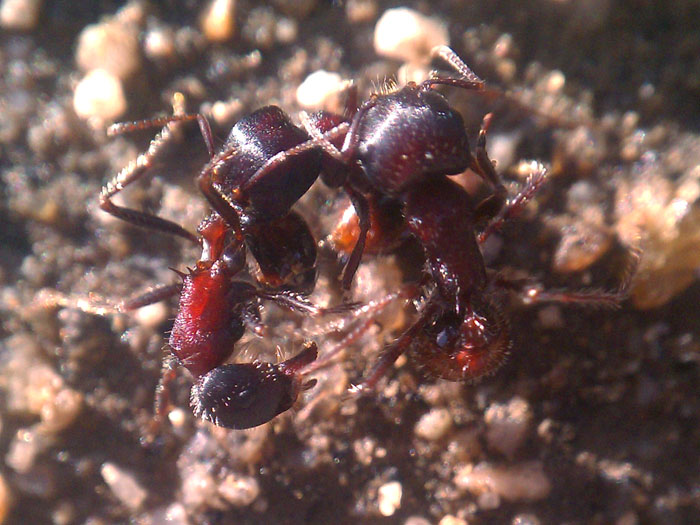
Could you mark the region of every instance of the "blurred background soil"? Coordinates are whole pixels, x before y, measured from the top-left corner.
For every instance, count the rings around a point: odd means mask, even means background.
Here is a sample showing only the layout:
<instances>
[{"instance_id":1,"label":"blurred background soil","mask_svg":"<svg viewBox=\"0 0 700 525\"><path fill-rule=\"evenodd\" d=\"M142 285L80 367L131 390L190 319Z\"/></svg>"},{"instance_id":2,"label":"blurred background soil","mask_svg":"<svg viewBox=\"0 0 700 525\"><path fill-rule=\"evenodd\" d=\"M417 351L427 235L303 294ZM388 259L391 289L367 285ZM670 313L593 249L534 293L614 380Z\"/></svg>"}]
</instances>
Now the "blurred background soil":
<instances>
[{"instance_id":1,"label":"blurred background soil","mask_svg":"<svg viewBox=\"0 0 700 525\"><path fill-rule=\"evenodd\" d=\"M110 523L397 523L401 524L694 523L700 521L700 308L700 131L700 5L697 1L587 0L385 2L376 0L171 1L155 2L3 0L0 5L0 522L104 525ZM176 309L174 300L126 314L85 312L102 303L115 304L155 284L176 282L172 270L194 265L199 253L179 240L128 226L98 210L100 187L148 145L156 130L109 138L104 133L109 123L169 114L174 93L184 93L188 109L209 116L219 145L235 121L263 105L278 104L295 119L300 109L343 108L342 80L355 80L363 99L389 79L423 79L428 72L427 51L433 43L448 43L488 84L510 93L497 98L440 88L463 114L473 141L485 112L494 112L488 147L513 192L523 183L533 159L549 167L550 180L523 214L484 247L488 266L520 276L531 275L548 288L615 288L633 246L644 251L631 299L617 310L509 303L513 353L496 375L472 386L427 378L409 359L401 359L372 396L346 399L345 390L371 367L383 347L416 316L396 303L339 363L317 374L319 382L294 411L252 431L227 431L194 419L187 405L191 377L182 369L174 386L176 408L156 443L144 444L166 340ZM122 202L163 215L193 230L208 211L193 182L207 155L195 125L183 125L161 156L153 176L124 192ZM321 353L339 339L342 320L307 320L268 305L264 319L271 332L266 339L247 336L234 360L275 359L278 344L286 357L300 350L303 339L317 340ZM351 299L368 302L421 275L421 248L410 241L392 254L364 257ZM347 204L347 197L318 184L296 206L323 240ZM339 302L337 277L341 264L325 243L320 250L320 274L314 301ZM399 7L403 22L377 24L387 10Z\"/></svg>"}]
</instances>

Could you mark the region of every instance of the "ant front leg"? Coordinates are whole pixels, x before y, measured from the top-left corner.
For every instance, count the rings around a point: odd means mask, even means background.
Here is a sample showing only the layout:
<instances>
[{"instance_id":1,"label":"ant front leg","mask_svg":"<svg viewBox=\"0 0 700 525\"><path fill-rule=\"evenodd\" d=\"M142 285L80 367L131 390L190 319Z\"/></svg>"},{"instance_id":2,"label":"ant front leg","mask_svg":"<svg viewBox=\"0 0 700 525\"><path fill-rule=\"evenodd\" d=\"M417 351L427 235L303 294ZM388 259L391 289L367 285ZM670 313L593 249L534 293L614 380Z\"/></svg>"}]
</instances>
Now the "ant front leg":
<instances>
[{"instance_id":1,"label":"ant front leg","mask_svg":"<svg viewBox=\"0 0 700 525\"><path fill-rule=\"evenodd\" d=\"M496 170L493 163L489 157L486 148L486 137L492 118L492 114L490 113L484 116L481 128L478 136L475 154L470 161L470 169L491 185L493 190L492 194L477 205L475 212L475 222L480 222L491 219L497 215L503 208L506 202L507 195L507 191L500 176Z\"/></svg>"},{"instance_id":2,"label":"ant front leg","mask_svg":"<svg viewBox=\"0 0 700 525\"><path fill-rule=\"evenodd\" d=\"M507 191L486 150L486 137L491 120L493 114L488 114L484 117L477 142L476 151L471 163L470 168L491 184L495 192L478 204L475 213L475 220L477 224L490 221L486 227L478 236L478 244L483 244L490 235L500 229L504 223L516 217L534 196L545 181L547 172L543 165L538 163L533 163L533 172L528 178L524 187L513 199L507 199Z\"/></svg>"},{"instance_id":3,"label":"ant front leg","mask_svg":"<svg viewBox=\"0 0 700 525\"><path fill-rule=\"evenodd\" d=\"M349 196L359 220L359 234L356 243L346 264L342 276L341 285L344 290L349 290L362 258L368 233L371 225L370 216L370 209L368 200L359 192L355 190L349 184L345 184L345 189Z\"/></svg>"},{"instance_id":4,"label":"ant front leg","mask_svg":"<svg viewBox=\"0 0 700 525\"><path fill-rule=\"evenodd\" d=\"M539 190L547 178L547 169L541 164L537 163L533 163L533 172L529 175L523 188L514 198L508 199L497 214L493 217L491 221L477 237L479 244L483 244L490 235L502 228L505 223L518 216L527 204Z\"/></svg>"},{"instance_id":5,"label":"ant front leg","mask_svg":"<svg viewBox=\"0 0 700 525\"><path fill-rule=\"evenodd\" d=\"M132 131L145 129L157 126L164 126L160 133L152 140L146 152L139 155L136 160L131 162L103 187L99 199L100 209L130 224L182 237L196 244L200 241L195 235L173 222L156 215L117 205L112 201L113 197L127 186L141 179L152 166L157 155L173 134L173 124L184 121L197 120L209 152L213 155L213 141L210 127L206 119L200 114L185 114L183 108L183 98L181 94L177 94L174 98L174 116L135 122L113 124L106 133L111 136Z\"/></svg>"},{"instance_id":6,"label":"ant front leg","mask_svg":"<svg viewBox=\"0 0 700 525\"><path fill-rule=\"evenodd\" d=\"M454 70L459 74L459 78L441 76L437 73L433 73L430 78L421 84L423 89L432 89L433 86L438 84L445 85L478 91L485 91L485 82L475 74L453 50L447 46L443 45L434 47L431 51L431 58L435 59L439 58L446 62Z\"/></svg>"}]
</instances>

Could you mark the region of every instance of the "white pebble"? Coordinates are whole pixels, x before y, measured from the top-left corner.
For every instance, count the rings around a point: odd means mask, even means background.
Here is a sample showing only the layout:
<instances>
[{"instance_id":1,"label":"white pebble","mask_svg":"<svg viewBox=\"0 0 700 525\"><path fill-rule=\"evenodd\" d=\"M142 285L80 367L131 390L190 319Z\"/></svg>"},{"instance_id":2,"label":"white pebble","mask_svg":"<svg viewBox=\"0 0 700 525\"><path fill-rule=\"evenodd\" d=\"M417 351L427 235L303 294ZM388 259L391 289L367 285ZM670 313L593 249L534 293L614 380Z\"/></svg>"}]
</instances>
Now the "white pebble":
<instances>
[{"instance_id":1,"label":"white pebble","mask_svg":"<svg viewBox=\"0 0 700 525\"><path fill-rule=\"evenodd\" d=\"M54 434L60 432L74 422L81 412L83 407L83 394L77 391L69 388L63 388L53 397L51 401L46 403L42 406L40 411L41 423L38 428L45 433Z\"/></svg>"},{"instance_id":2,"label":"white pebble","mask_svg":"<svg viewBox=\"0 0 700 525\"><path fill-rule=\"evenodd\" d=\"M235 20L236 0L212 0L205 10L201 20L201 27L202 31L208 40L212 42L224 42L231 39L235 34Z\"/></svg>"},{"instance_id":3,"label":"white pebble","mask_svg":"<svg viewBox=\"0 0 700 525\"><path fill-rule=\"evenodd\" d=\"M10 443L5 458L5 464L20 474L28 473L33 468L36 457L50 446L50 443L43 434L37 433L35 429L31 428L29 429L20 429Z\"/></svg>"},{"instance_id":4,"label":"white pebble","mask_svg":"<svg viewBox=\"0 0 700 525\"><path fill-rule=\"evenodd\" d=\"M379 512L384 516L392 516L401 505L402 493L402 487L401 483L397 481L393 481L380 486L378 490L378 500Z\"/></svg>"},{"instance_id":5,"label":"white pebble","mask_svg":"<svg viewBox=\"0 0 700 525\"><path fill-rule=\"evenodd\" d=\"M155 329L168 318L168 308L163 301L144 306L138 309L135 314L135 318L139 324L149 329Z\"/></svg>"},{"instance_id":6,"label":"white pebble","mask_svg":"<svg viewBox=\"0 0 700 525\"><path fill-rule=\"evenodd\" d=\"M218 488L219 495L228 502L237 507L245 507L251 505L257 498L260 492L260 488L256 479L252 477L230 474L222 481Z\"/></svg>"},{"instance_id":7,"label":"white pebble","mask_svg":"<svg viewBox=\"0 0 700 525\"><path fill-rule=\"evenodd\" d=\"M447 27L443 22L436 19L427 17L409 8L397 8L385 11L376 24L374 35L374 47L377 54L390 58L408 62L428 62L432 48L439 45L449 45L449 36Z\"/></svg>"},{"instance_id":8,"label":"white pebble","mask_svg":"<svg viewBox=\"0 0 700 525\"><path fill-rule=\"evenodd\" d=\"M169 28L159 27L148 31L144 38L144 52L149 59L153 60L172 60L176 53L174 32Z\"/></svg>"},{"instance_id":9,"label":"white pebble","mask_svg":"<svg viewBox=\"0 0 700 525\"><path fill-rule=\"evenodd\" d=\"M41 5L41 0L3 0L0 6L0 26L7 29L14 30L30 30L35 28L38 22Z\"/></svg>"},{"instance_id":10,"label":"white pebble","mask_svg":"<svg viewBox=\"0 0 700 525\"><path fill-rule=\"evenodd\" d=\"M117 498L128 508L134 510L140 508L144 502L147 496L147 492L141 486L131 473L119 467L112 463L106 462L102 466L100 471L103 479Z\"/></svg>"},{"instance_id":11,"label":"white pebble","mask_svg":"<svg viewBox=\"0 0 700 525\"><path fill-rule=\"evenodd\" d=\"M97 69L90 72L76 85L73 102L75 111L78 116L85 119L90 119L92 124L96 127L102 127L105 123L113 121L126 111L127 103L121 82L118 77L105 70Z\"/></svg>"},{"instance_id":12,"label":"white pebble","mask_svg":"<svg viewBox=\"0 0 700 525\"><path fill-rule=\"evenodd\" d=\"M556 94L560 93L563 89L566 81L565 76L561 71L557 70L553 70L547 75L545 83L546 88L547 92L552 94Z\"/></svg>"},{"instance_id":13,"label":"white pebble","mask_svg":"<svg viewBox=\"0 0 700 525\"><path fill-rule=\"evenodd\" d=\"M486 438L490 447L506 455L511 457L527 436L532 416L529 404L523 398L515 397L506 404L493 404L488 407L484 415L484 419L488 427Z\"/></svg>"},{"instance_id":14,"label":"white pebble","mask_svg":"<svg viewBox=\"0 0 700 525\"><path fill-rule=\"evenodd\" d=\"M187 508L203 508L209 506L218 499L216 482L206 466L201 464L194 464L182 472L182 487L181 485L182 500Z\"/></svg>"},{"instance_id":15,"label":"white pebble","mask_svg":"<svg viewBox=\"0 0 700 525\"><path fill-rule=\"evenodd\" d=\"M455 516L447 514L439 521L438 525L468 525L468 523L464 520Z\"/></svg>"},{"instance_id":16,"label":"white pebble","mask_svg":"<svg viewBox=\"0 0 700 525\"><path fill-rule=\"evenodd\" d=\"M113 20L87 26L80 34L76 50L76 63L82 70L87 72L96 69L103 69L122 80L129 78L141 68L141 53L139 41L139 27L129 21Z\"/></svg>"},{"instance_id":17,"label":"white pebble","mask_svg":"<svg viewBox=\"0 0 700 525\"><path fill-rule=\"evenodd\" d=\"M346 88L347 84L338 73L329 72L324 70L319 70L308 75L304 81L298 87L296 93L297 100L300 105L306 109L315 110L324 108L329 109L328 105L337 105L338 95Z\"/></svg>"},{"instance_id":18,"label":"white pebble","mask_svg":"<svg viewBox=\"0 0 700 525\"><path fill-rule=\"evenodd\" d=\"M469 465L458 471L455 477L455 483L457 487L479 495L491 492L508 501L532 501L544 499L551 492L551 483L545 472L541 463L537 461L500 467L485 463L481 463L475 466Z\"/></svg>"},{"instance_id":19,"label":"white pebble","mask_svg":"<svg viewBox=\"0 0 700 525\"><path fill-rule=\"evenodd\" d=\"M453 421L450 412L445 408L435 408L423 415L416 424L414 428L415 435L421 438L430 441L435 441L441 439L451 429Z\"/></svg>"}]
</instances>

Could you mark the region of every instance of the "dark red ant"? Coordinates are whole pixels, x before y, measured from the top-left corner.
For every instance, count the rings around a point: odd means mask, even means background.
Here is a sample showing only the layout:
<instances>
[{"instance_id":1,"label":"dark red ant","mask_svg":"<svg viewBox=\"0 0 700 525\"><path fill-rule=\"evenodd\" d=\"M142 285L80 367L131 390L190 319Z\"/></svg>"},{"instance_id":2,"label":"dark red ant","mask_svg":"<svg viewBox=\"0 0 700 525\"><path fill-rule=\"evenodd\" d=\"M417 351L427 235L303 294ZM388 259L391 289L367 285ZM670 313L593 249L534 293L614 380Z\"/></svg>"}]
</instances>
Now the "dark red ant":
<instances>
[{"instance_id":1,"label":"dark red ant","mask_svg":"<svg viewBox=\"0 0 700 525\"><path fill-rule=\"evenodd\" d=\"M180 273L182 284L161 287L123 304L122 310L131 310L180 293L179 308L169 340L169 346L175 359L198 379L192 389L191 403L197 416L227 428L248 428L262 424L291 407L303 386L297 371L317 358L316 344L310 343L296 356L279 364L261 363L225 364L248 325L260 334L259 299L268 299L309 315L342 311L352 306L321 310L304 298L314 287L316 276L316 244L304 220L289 209L317 177L320 169L321 150L308 147L313 141L277 107L268 106L239 121L233 128L220 153L215 153L210 127L204 116L183 114L181 97L175 97L175 115L166 118L117 124L108 131L112 134L161 125L165 126L145 153L123 170L103 188L99 203L103 210L131 224L179 236L202 245L202 256L190 273ZM216 211L198 227L198 235L194 235L175 223L152 214L116 205L111 199L114 195L143 176L152 165L159 150L169 137L173 122L198 120L211 159L198 178L200 189ZM246 247L251 251L257 263L256 286L241 280L239 275L246 266ZM158 391L156 413L162 417L172 367L166 366Z\"/></svg>"},{"instance_id":2,"label":"dark red ant","mask_svg":"<svg viewBox=\"0 0 700 525\"><path fill-rule=\"evenodd\" d=\"M510 348L508 324L496 296L501 289L520 291L530 303L537 301L573 302L615 306L624 299L634 268L630 270L620 289L614 292L592 291L549 293L523 283L510 282L487 271L479 246L507 220L517 215L545 181L546 170L538 165L521 192L509 201L506 189L486 152L486 136L491 116L485 116L474 154L470 150L462 117L434 87L444 85L485 92L484 82L449 48L441 45L432 51L433 57L443 59L458 73L457 77L435 74L419 85L411 82L396 92L375 94L358 108L351 106L344 116L323 112L302 116L305 127L324 149L322 178L330 186L341 186L348 192L358 218L357 239L345 268L342 285L348 289L368 239L395 239L401 230L400 221L423 246L429 270L427 298L417 321L386 350L361 387L371 389L399 356L408 351L420 363L437 377L450 380L473 381L492 372L503 362ZM492 195L478 202L448 176L462 173L468 168L492 187Z\"/></svg>"}]
</instances>

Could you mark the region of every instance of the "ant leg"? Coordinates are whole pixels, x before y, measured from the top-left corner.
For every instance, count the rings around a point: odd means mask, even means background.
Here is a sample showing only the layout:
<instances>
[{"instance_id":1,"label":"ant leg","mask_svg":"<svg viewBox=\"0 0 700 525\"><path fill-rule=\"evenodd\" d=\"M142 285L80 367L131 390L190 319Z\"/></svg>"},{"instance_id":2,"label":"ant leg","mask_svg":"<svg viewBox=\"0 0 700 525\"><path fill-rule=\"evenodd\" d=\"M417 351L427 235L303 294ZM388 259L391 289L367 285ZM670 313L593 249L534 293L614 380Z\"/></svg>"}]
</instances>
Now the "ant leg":
<instances>
[{"instance_id":1,"label":"ant leg","mask_svg":"<svg viewBox=\"0 0 700 525\"><path fill-rule=\"evenodd\" d=\"M534 196L546 180L547 176L547 171L545 167L538 163L533 163L534 171L528 178L523 189L514 197L506 202L492 220L481 233L477 237L479 244L483 244L490 235L500 229L504 223L517 216L527 204Z\"/></svg>"},{"instance_id":2,"label":"ant leg","mask_svg":"<svg viewBox=\"0 0 700 525\"><path fill-rule=\"evenodd\" d=\"M624 271L620 284L616 290L612 291L593 289L587 289L574 291L568 290L545 290L540 286L525 280L510 280L500 275L496 275L490 279L489 286L495 286L511 290L517 293L525 304L532 304L550 302L554 302L566 304L581 304L615 309L620 307L620 303L628 297L632 282L638 268L641 258L641 251L634 247L630 252L630 259Z\"/></svg>"},{"instance_id":3,"label":"ant leg","mask_svg":"<svg viewBox=\"0 0 700 525\"><path fill-rule=\"evenodd\" d=\"M302 295L298 293L286 290L274 291L259 290L255 293L259 298L272 301L282 307L294 312L302 313L311 317L318 317L343 313L360 309L363 307L360 303L346 303L333 307L321 307L315 304Z\"/></svg>"},{"instance_id":4,"label":"ant leg","mask_svg":"<svg viewBox=\"0 0 700 525\"><path fill-rule=\"evenodd\" d=\"M364 317L369 315L369 318L359 323L351 323L350 328L344 337L321 358L312 363L304 370L304 374L307 375L317 370L325 367L343 350L358 340L376 321L376 316L380 314L387 306L397 299L414 299L418 294L421 286L411 285L407 285L398 291L387 295L377 300L375 300L361 306L352 313L357 317Z\"/></svg>"},{"instance_id":5,"label":"ant leg","mask_svg":"<svg viewBox=\"0 0 700 525\"><path fill-rule=\"evenodd\" d=\"M240 217L241 211L233 202L223 196L214 185L213 178L220 167L225 167L228 160L235 152L228 152L224 155L220 155L208 163L197 177L197 183L200 190L209 203L213 210L217 212L234 232L237 241L243 242L243 235Z\"/></svg>"},{"instance_id":6,"label":"ant leg","mask_svg":"<svg viewBox=\"0 0 700 525\"><path fill-rule=\"evenodd\" d=\"M378 382L389 370L400 356L408 350L410 344L424 327L428 319L432 316L436 309L435 305L430 305L421 315L418 321L385 349L378 361L371 370L368 376L359 385L355 385L352 389L352 393L365 393L373 390Z\"/></svg>"},{"instance_id":7,"label":"ant leg","mask_svg":"<svg viewBox=\"0 0 700 525\"><path fill-rule=\"evenodd\" d=\"M461 78L477 86L484 86L483 80L477 76L451 48L445 45L440 45L434 47L431 51L431 59L440 58L448 64L459 74Z\"/></svg>"},{"instance_id":8,"label":"ant leg","mask_svg":"<svg viewBox=\"0 0 700 525\"><path fill-rule=\"evenodd\" d=\"M129 185L143 177L151 167L156 156L163 146L171 138L173 131L172 125L179 120L187 120L186 115L175 115L177 116L157 120L154 124L166 121L165 125L151 142L146 152L139 155L136 160L132 161L102 188L99 199L99 205L102 210L118 218L136 226L148 228L165 233L176 235L198 244L198 238L193 234L175 223L152 214L117 205L112 202L111 198ZM141 129L149 126L148 121L118 125L111 127L111 134L123 132L132 129ZM175 112L179 110L175 102Z\"/></svg>"},{"instance_id":9,"label":"ant leg","mask_svg":"<svg viewBox=\"0 0 700 525\"><path fill-rule=\"evenodd\" d=\"M161 285L150 289L134 297L128 299L119 304L119 311L125 312L135 310L148 305L157 303L175 295L180 293L182 287L182 283L174 283L176 284L165 285Z\"/></svg>"},{"instance_id":10,"label":"ant leg","mask_svg":"<svg viewBox=\"0 0 700 525\"><path fill-rule=\"evenodd\" d=\"M485 219L490 219L497 215L506 203L507 191L486 150L486 137L492 118L492 114L490 113L484 116L478 138L474 156L470 160L470 169L493 187L493 193L478 204L474 214L474 218L477 223Z\"/></svg>"},{"instance_id":11,"label":"ant leg","mask_svg":"<svg viewBox=\"0 0 700 525\"><path fill-rule=\"evenodd\" d=\"M154 415L150 423L145 440L151 443L159 433L167 416L168 411L171 406L170 390L169 385L175 378L177 374L177 370L175 366L176 360L171 354L164 357L161 370L161 375L155 392L154 409Z\"/></svg>"},{"instance_id":12,"label":"ant leg","mask_svg":"<svg viewBox=\"0 0 700 525\"><path fill-rule=\"evenodd\" d=\"M213 135L208 121L204 115L200 114L187 114L184 110L184 96L179 92L174 94L173 99L173 115L165 117L148 119L144 120L118 123L111 125L106 132L108 136L114 136L139 130L149 129L153 127L164 127L171 123L192 121L197 119L204 142L211 158L215 153L214 148Z\"/></svg>"},{"instance_id":13,"label":"ant leg","mask_svg":"<svg viewBox=\"0 0 700 525\"><path fill-rule=\"evenodd\" d=\"M353 279L361 261L365 246L368 232L370 228L370 210L368 200L360 193L354 190L351 186L346 184L345 189L349 196L359 220L359 233L358 238L344 269L341 281L341 285L344 290L349 290Z\"/></svg>"},{"instance_id":14,"label":"ant leg","mask_svg":"<svg viewBox=\"0 0 700 525\"><path fill-rule=\"evenodd\" d=\"M343 115L346 119L350 120L358 110L358 90L357 85L352 81L347 88L347 97L344 110Z\"/></svg>"},{"instance_id":15,"label":"ant leg","mask_svg":"<svg viewBox=\"0 0 700 525\"><path fill-rule=\"evenodd\" d=\"M332 158L341 162L344 162L344 158L342 153L330 140L336 136L340 135L343 131L347 132L348 124L344 123L331 129L325 133L321 133L313 124L309 116L305 111L300 111L299 116L300 120L305 130L313 139L317 141L317 145L328 155Z\"/></svg>"},{"instance_id":16,"label":"ant leg","mask_svg":"<svg viewBox=\"0 0 700 525\"><path fill-rule=\"evenodd\" d=\"M347 132L348 125L344 123L317 137L312 136L312 138L293 147L287 150L281 151L276 154L269 159L259 168L257 172L250 177L241 188L244 192L249 189L266 176L269 172L283 164L290 158L316 148L321 148L325 151L328 147L336 149L330 142L330 140Z\"/></svg>"}]
</instances>

